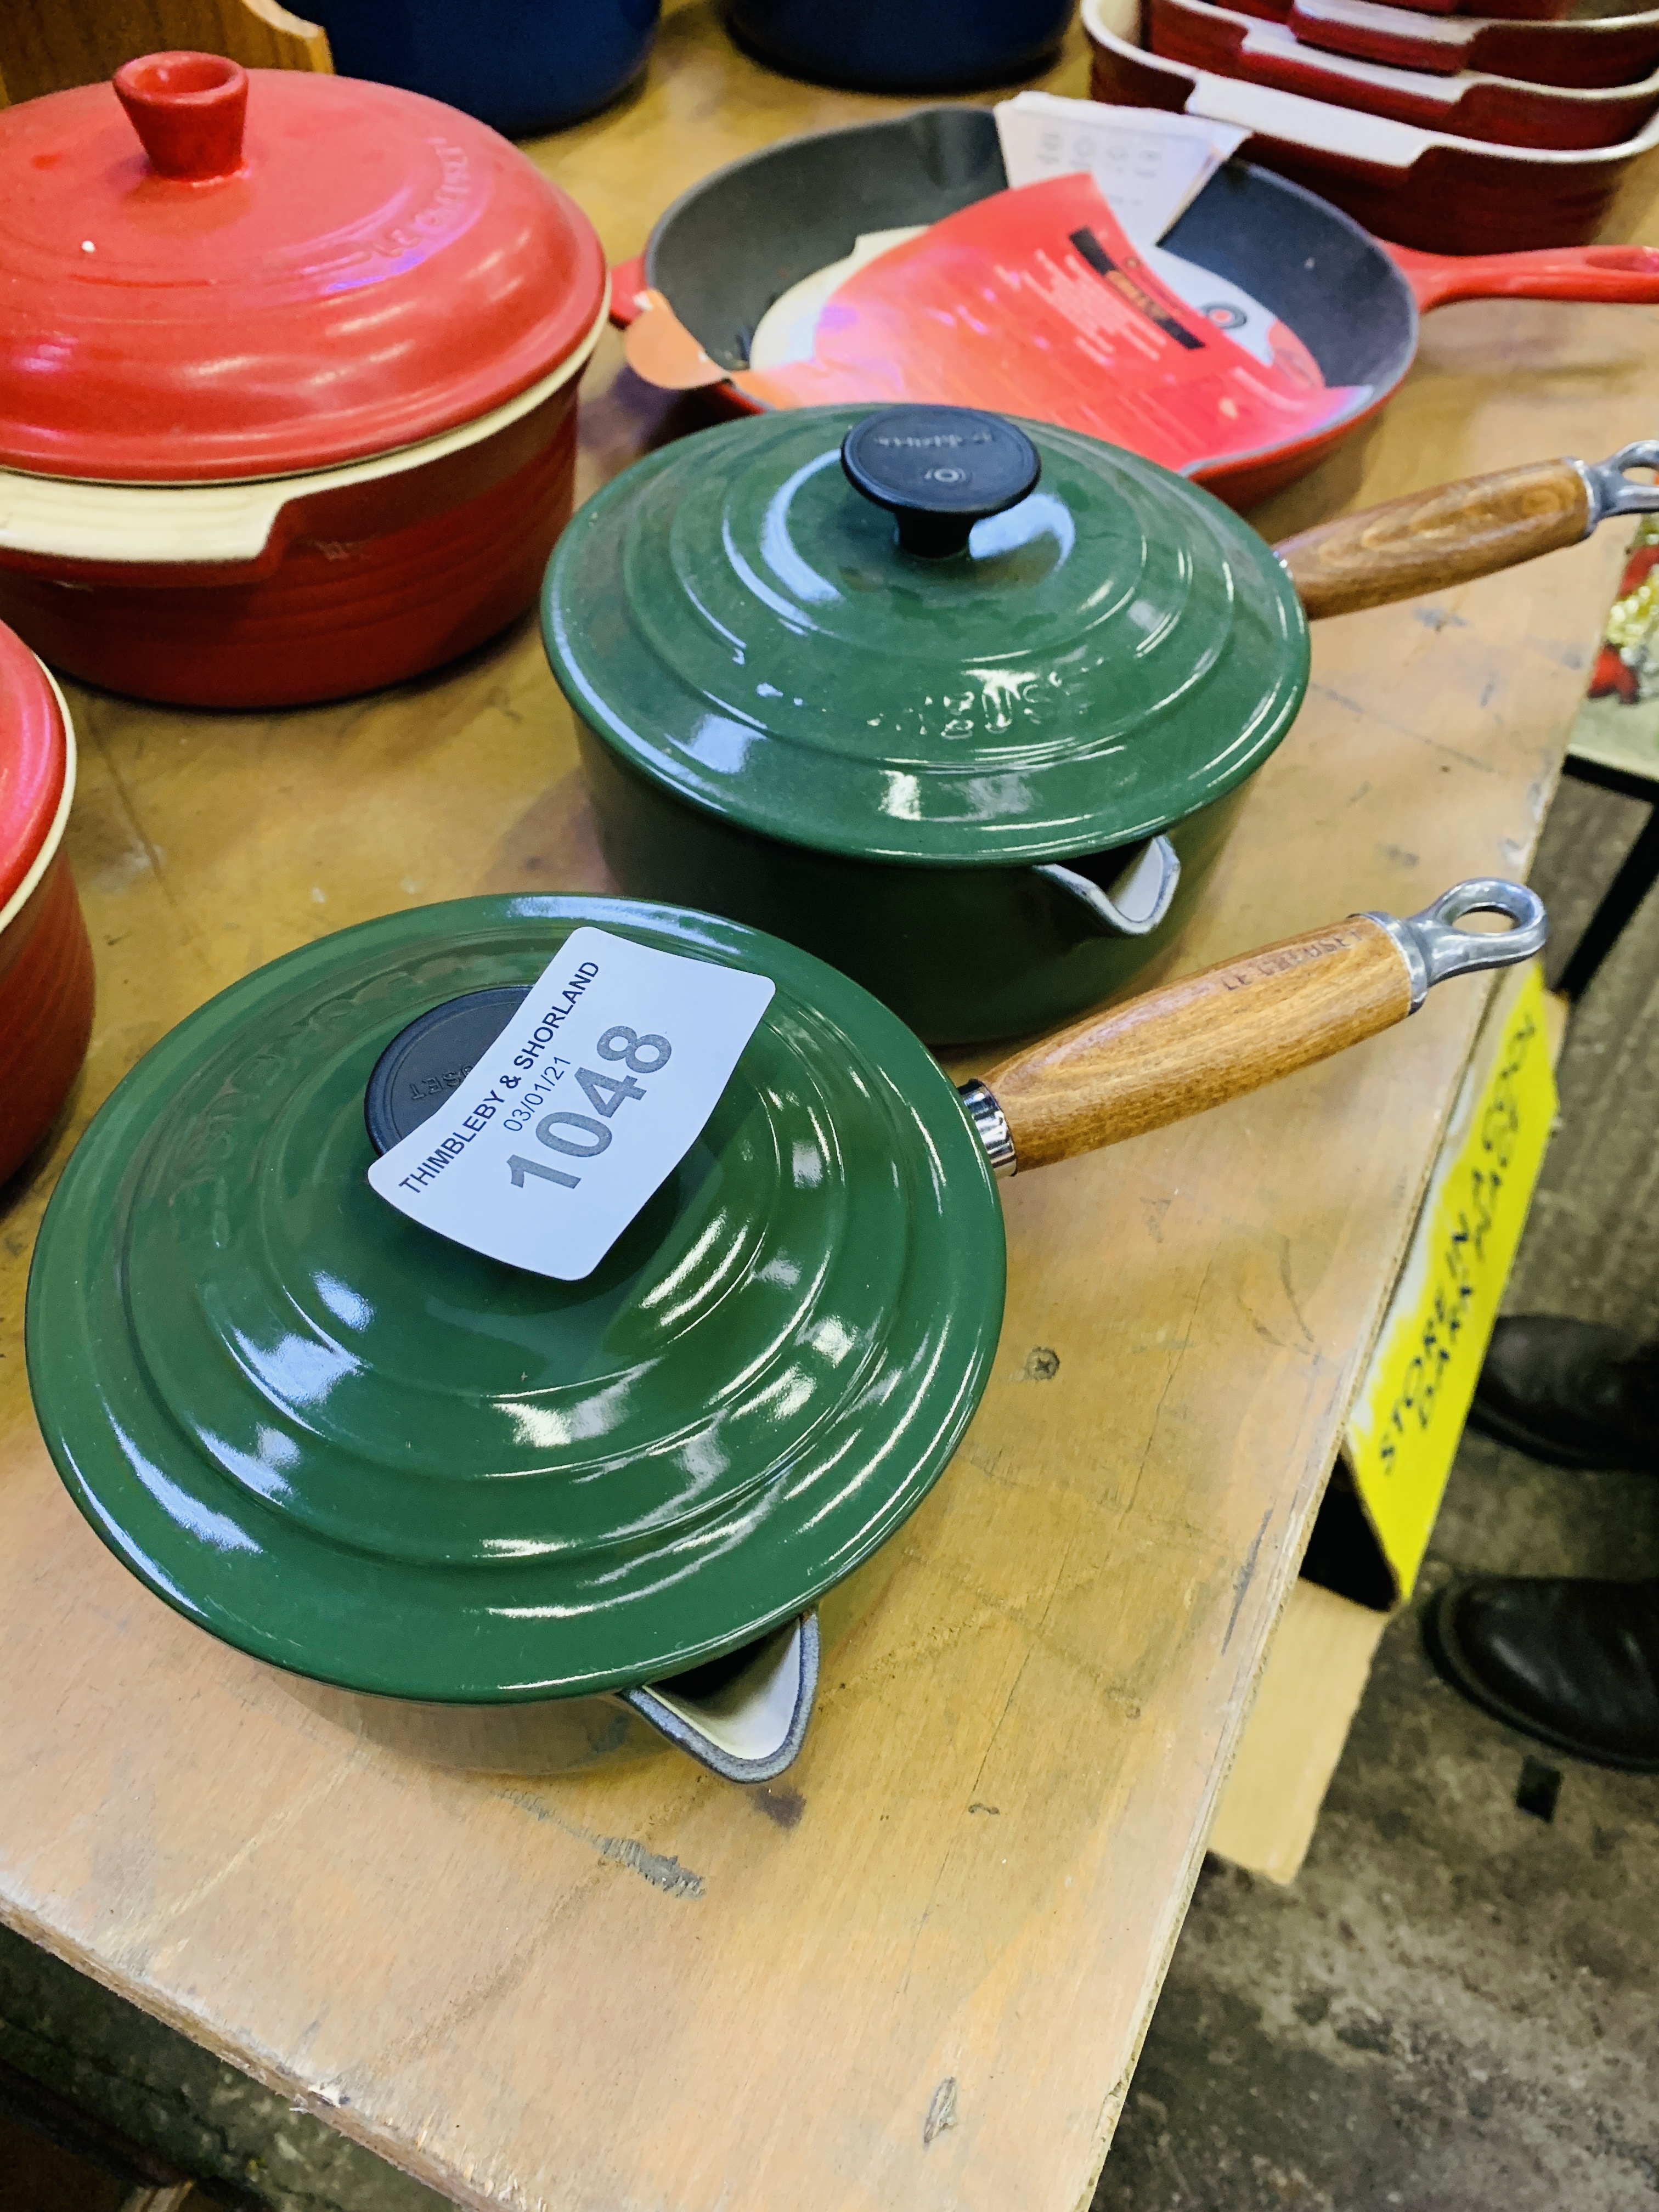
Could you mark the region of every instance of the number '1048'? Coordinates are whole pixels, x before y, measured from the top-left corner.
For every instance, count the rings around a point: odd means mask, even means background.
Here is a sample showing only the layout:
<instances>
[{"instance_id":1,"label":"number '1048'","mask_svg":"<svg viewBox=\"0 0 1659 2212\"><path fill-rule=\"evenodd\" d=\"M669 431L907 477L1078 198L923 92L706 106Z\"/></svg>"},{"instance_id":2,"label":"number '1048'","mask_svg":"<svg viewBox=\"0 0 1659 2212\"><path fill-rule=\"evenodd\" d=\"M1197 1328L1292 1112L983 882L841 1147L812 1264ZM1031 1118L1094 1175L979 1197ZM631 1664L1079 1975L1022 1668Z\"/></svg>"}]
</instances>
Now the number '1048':
<instances>
[{"instance_id":1,"label":"number '1048'","mask_svg":"<svg viewBox=\"0 0 1659 2212\"><path fill-rule=\"evenodd\" d=\"M545 1150L579 1159L592 1159L607 1150L613 1140L613 1119L626 1103L647 1096L638 1078L659 1073L672 1056L668 1039L657 1033L640 1034L626 1025L608 1028L597 1041L596 1055L619 1071L612 1073L578 1066L574 1079L593 1109L592 1115L566 1109L550 1112L535 1123L534 1136ZM507 1162L513 1186L523 1189L527 1176L572 1188L579 1187L580 1176L539 1160L513 1154Z\"/></svg>"}]
</instances>

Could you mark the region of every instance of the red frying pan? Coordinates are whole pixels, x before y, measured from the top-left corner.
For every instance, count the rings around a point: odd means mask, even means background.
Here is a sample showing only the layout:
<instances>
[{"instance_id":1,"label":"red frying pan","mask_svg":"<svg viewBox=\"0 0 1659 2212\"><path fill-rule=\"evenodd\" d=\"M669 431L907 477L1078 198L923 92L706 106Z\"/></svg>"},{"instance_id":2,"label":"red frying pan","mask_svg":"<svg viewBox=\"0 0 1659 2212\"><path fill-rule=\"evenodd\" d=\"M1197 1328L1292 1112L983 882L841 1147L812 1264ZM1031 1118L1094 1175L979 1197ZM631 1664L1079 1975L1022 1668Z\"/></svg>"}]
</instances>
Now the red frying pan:
<instances>
[{"instance_id":1,"label":"red frying pan","mask_svg":"<svg viewBox=\"0 0 1659 2212\"><path fill-rule=\"evenodd\" d=\"M848 254L860 234L935 221L1007 185L994 119L988 110L960 105L927 107L898 118L782 142L712 173L677 201L658 222L643 256L613 270L613 321L629 325L634 364L662 383L709 384L735 410L757 412L757 404L720 374L746 367L750 337L764 310L790 286ZM1248 507L1299 478L1384 406L1412 367L1421 313L1455 300L1500 297L1659 304L1659 249L1607 246L1479 257L1440 257L1389 246L1308 190L1262 169L1232 162L1218 172L1162 241L1176 254L1243 287L1304 342L1328 385L1362 387L1348 411L1312 434L1215 462L1196 455L1187 471L1235 507ZM647 295L660 297L706 362L702 374L656 374L647 364L675 349L644 344Z\"/></svg>"}]
</instances>

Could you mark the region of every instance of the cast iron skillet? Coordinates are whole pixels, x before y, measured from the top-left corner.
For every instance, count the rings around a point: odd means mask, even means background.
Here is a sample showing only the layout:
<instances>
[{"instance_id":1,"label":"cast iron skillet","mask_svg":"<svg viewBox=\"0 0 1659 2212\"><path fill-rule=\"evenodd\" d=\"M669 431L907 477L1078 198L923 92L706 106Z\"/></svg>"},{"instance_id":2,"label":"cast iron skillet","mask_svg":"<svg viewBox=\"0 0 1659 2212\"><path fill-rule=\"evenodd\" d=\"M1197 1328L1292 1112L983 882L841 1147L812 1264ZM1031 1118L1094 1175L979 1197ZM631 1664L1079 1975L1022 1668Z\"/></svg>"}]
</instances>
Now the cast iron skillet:
<instances>
[{"instance_id":1,"label":"cast iron skillet","mask_svg":"<svg viewBox=\"0 0 1659 2212\"><path fill-rule=\"evenodd\" d=\"M1296 332L1312 352L1328 384L1370 387L1348 414L1314 434L1186 471L1236 507L1249 506L1298 478L1386 404L1410 368L1417 348L1420 312L1456 299L1488 296L1644 301L1659 300L1659 257L1645 247L1607 246L1451 259L1388 246L1314 193L1261 168L1234 161L1220 169L1162 241L1174 252L1240 285ZM613 319L633 320L641 284L661 293L711 358L730 370L746 367L751 334L765 310L789 286L849 252L860 233L936 221L1007 186L994 118L987 108L941 104L894 119L787 140L716 171L682 196L658 221L641 261L614 272ZM753 404L723 386L741 408Z\"/></svg>"}]
</instances>

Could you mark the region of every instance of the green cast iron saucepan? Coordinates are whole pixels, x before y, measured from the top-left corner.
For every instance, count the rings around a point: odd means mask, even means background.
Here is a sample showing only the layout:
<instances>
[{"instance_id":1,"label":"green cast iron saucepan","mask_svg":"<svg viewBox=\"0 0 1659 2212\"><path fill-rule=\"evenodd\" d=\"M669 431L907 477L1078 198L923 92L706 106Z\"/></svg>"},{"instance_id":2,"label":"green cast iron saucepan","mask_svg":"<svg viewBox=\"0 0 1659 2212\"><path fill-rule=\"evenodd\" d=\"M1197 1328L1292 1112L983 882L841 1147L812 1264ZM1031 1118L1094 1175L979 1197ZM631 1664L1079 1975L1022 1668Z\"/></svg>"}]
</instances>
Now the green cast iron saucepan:
<instances>
[{"instance_id":1,"label":"green cast iron saucepan","mask_svg":"<svg viewBox=\"0 0 1659 2212\"><path fill-rule=\"evenodd\" d=\"M625 892L718 911L796 942L854 976L930 1040L959 1043L1033 1032L1119 993L1180 931L1231 829L1246 785L1291 727L1309 678L1307 617L1378 603L1498 568L1586 535L1606 514L1659 505L1659 491L1622 473L1659 459L1659 444L1592 467L1564 460L1473 480L1332 524L1273 550L1210 493L1146 459L1071 431L955 408L784 410L701 433L638 461L580 510L549 565L543 628L552 670L573 707L608 862Z\"/></svg>"},{"instance_id":2,"label":"green cast iron saucepan","mask_svg":"<svg viewBox=\"0 0 1659 2212\"><path fill-rule=\"evenodd\" d=\"M711 915L617 901L540 896L483 897L389 916L307 945L241 980L179 1024L119 1085L77 1146L46 1212L29 1281L26 1346L36 1411L56 1467L93 1528L135 1574L184 1615L404 1747L471 1765L572 1765L608 1753L642 1722L733 1779L764 1780L792 1759L810 1713L817 1651L813 1603L878 1549L920 1502L953 1452L987 1382L1002 1315L1005 1236L994 1177L1158 1126L1328 1054L1402 1018L1441 975L1526 957L1543 941L1543 908L1518 885L1468 884L1411 923L1362 915L1133 1000L1024 1051L959 1093L912 1033L863 989L797 948ZM776 991L701 1138L587 1279L570 1283L513 1268L431 1233L380 1200L365 1181L370 1161L459 1083L572 929L587 922L663 950L770 975ZM1472 907L1498 909L1518 926L1504 936L1455 928ZM533 1184L557 1238L557 1186Z\"/></svg>"}]
</instances>

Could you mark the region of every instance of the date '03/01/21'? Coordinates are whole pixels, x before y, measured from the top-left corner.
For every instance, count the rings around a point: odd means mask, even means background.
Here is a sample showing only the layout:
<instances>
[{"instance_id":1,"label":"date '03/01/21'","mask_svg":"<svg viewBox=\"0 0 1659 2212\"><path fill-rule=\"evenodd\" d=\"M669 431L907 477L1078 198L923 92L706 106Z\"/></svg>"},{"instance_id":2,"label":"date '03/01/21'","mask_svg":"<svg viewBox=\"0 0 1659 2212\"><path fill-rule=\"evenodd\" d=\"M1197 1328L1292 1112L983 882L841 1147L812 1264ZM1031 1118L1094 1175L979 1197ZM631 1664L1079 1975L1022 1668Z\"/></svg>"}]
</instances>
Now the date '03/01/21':
<instances>
[{"instance_id":1,"label":"date '03/01/21'","mask_svg":"<svg viewBox=\"0 0 1659 2212\"><path fill-rule=\"evenodd\" d=\"M501 1033L458 1091L440 1138L423 1122L368 1166L369 1186L384 1200L428 1230L509 1266L567 1282L586 1279L695 1142L717 1105L776 988L771 978L734 966L665 951L585 924L572 933L526 994L518 1019Z\"/></svg>"},{"instance_id":2,"label":"date '03/01/21'","mask_svg":"<svg viewBox=\"0 0 1659 2212\"><path fill-rule=\"evenodd\" d=\"M537 1141L548 1150L579 1159L592 1159L607 1150L613 1140L612 1119L625 1103L647 1095L637 1078L659 1073L672 1058L672 1044L658 1032L641 1035L625 1025L612 1025L599 1036L595 1056L619 1066L626 1073L611 1074L577 1066L574 1078L594 1110L591 1115L572 1110L554 1110L542 1116L533 1127ZM514 1188L524 1188L529 1177L571 1188L579 1188L580 1176L515 1152L506 1162ZM556 1060L543 1075L562 1082L571 1063Z\"/></svg>"}]
</instances>

